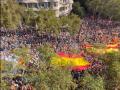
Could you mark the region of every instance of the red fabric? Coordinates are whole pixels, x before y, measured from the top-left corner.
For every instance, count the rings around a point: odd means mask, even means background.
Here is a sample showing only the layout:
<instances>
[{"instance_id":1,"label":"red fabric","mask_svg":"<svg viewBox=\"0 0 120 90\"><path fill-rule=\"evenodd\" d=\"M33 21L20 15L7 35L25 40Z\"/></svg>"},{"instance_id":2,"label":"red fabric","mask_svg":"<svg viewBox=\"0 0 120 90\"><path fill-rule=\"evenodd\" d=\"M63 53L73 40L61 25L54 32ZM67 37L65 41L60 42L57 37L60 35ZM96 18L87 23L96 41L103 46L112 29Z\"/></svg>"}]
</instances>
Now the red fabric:
<instances>
[{"instance_id":1,"label":"red fabric","mask_svg":"<svg viewBox=\"0 0 120 90\"><path fill-rule=\"evenodd\" d=\"M84 47L87 48L92 48L93 46L94 45L87 44L86 43Z\"/></svg>"},{"instance_id":2,"label":"red fabric","mask_svg":"<svg viewBox=\"0 0 120 90\"><path fill-rule=\"evenodd\" d=\"M120 46L118 44L114 45L110 44L111 45L107 45L107 48L118 48Z\"/></svg>"},{"instance_id":3,"label":"red fabric","mask_svg":"<svg viewBox=\"0 0 120 90\"><path fill-rule=\"evenodd\" d=\"M86 65L88 66L75 66L71 68L73 71L79 71L86 70L90 68L90 65Z\"/></svg>"},{"instance_id":4,"label":"red fabric","mask_svg":"<svg viewBox=\"0 0 120 90\"><path fill-rule=\"evenodd\" d=\"M63 52L58 52L57 54L61 57L65 57L69 58L69 54L67 54Z\"/></svg>"},{"instance_id":5,"label":"red fabric","mask_svg":"<svg viewBox=\"0 0 120 90\"><path fill-rule=\"evenodd\" d=\"M67 54L63 52L59 52L59 53L56 54L60 56L60 57L73 58L81 58L82 57L80 52L80 54Z\"/></svg>"}]
</instances>

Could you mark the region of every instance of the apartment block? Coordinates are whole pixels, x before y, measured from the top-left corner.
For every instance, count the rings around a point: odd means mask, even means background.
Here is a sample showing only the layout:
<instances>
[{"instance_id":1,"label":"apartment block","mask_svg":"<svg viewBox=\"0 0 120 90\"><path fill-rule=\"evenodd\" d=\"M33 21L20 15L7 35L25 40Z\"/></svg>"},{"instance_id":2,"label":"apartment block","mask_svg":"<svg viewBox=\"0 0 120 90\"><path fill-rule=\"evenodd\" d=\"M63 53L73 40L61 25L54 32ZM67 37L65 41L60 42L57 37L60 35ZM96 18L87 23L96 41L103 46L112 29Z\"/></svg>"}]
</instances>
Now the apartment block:
<instances>
[{"instance_id":1,"label":"apartment block","mask_svg":"<svg viewBox=\"0 0 120 90\"><path fill-rule=\"evenodd\" d=\"M63 16L63 15L67 15L71 12L72 8L73 0L17 0L17 2L21 5L23 5L27 8L31 8L36 11L41 10L39 9L43 9L50 10L50 9L55 11L56 17Z\"/></svg>"}]
</instances>

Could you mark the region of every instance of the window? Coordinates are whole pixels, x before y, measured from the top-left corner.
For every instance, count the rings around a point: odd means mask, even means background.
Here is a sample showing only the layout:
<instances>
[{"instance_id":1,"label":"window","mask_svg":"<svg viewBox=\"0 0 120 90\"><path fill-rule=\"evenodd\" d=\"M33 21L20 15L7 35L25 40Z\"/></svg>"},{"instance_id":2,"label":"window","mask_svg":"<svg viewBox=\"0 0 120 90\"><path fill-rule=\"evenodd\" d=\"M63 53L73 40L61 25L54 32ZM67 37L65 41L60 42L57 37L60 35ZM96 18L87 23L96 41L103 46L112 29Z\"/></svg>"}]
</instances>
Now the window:
<instances>
[{"instance_id":1,"label":"window","mask_svg":"<svg viewBox=\"0 0 120 90\"><path fill-rule=\"evenodd\" d=\"M40 9L42 5L41 3L38 4L39 6Z\"/></svg>"},{"instance_id":2,"label":"window","mask_svg":"<svg viewBox=\"0 0 120 90\"><path fill-rule=\"evenodd\" d=\"M63 3L68 3L70 1L68 0L63 0Z\"/></svg>"},{"instance_id":3,"label":"window","mask_svg":"<svg viewBox=\"0 0 120 90\"><path fill-rule=\"evenodd\" d=\"M32 8L32 3L28 3L28 7L31 8Z\"/></svg>"},{"instance_id":4,"label":"window","mask_svg":"<svg viewBox=\"0 0 120 90\"><path fill-rule=\"evenodd\" d=\"M44 3L39 3L39 7L41 8L44 8Z\"/></svg>"},{"instance_id":5,"label":"window","mask_svg":"<svg viewBox=\"0 0 120 90\"><path fill-rule=\"evenodd\" d=\"M41 3L41 7L44 8L44 3L45 2Z\"/></svg>"},{"instance_id":6,"label":"window","mask_svg":"<svg viewBox=\"0 0 120 90\"><path fill-rule=\"evenodd\" d=\"M23 4L26 8L28 8L27 5L27 3Z\"/></svg>"},{"instance_id":7,"label":"window","mask_svg":"<svg viewBox=\"0 0 120 90\"><path fill-rule=\"evenodd\" d=\"M28 3L28 7L31 8L38 8L38 7L37 3Z\"/></svg>"},{"instance_id":8,"label":"window","mask_svg":"<svg viewBox=\"0 0 120 90\"><path fill-rule=\"evenodd\" d=\"M50 2L48 2L48 7L50 7Z\"/></svg>"},{"instance_id":9,"label":"window","mask_svg":"<svg viewBox=\"0 0 120 90\"><path fill-rule=\"evenodd\" d=\"M44 2L44 8L48 8L48 3L46 2Z\"/></svg>"},{"instance_id":10,"label":"window","mask_svg":"<svg viewBox=\"0 0 120 90\"><path fill-rule=\"evenodd\" d=\"M54 7L57 7L58 5L58 3L56 2L54 2Z\"/></svg>"},{"instance_id":11,"label":"window","mask_svg":"<svg viewBox=\"0 0 120 90\"><path fill-rule=\"evenodd\" d=\"M41 2L43 3L39 3L39 7L42 8L50 8L50 2Z\"/></svg>"},{"instance_id":12,"label":"window","mask_svg":"<svg viewBox=\"0 0 120 90\"><path fill-rule=\"evenodd\" d=\"M32 6L34 8L38 8L37 3L33 3Z\"/></svg>"},{"instance_id":13,"label":"window","mask_svg":"<svg viewBox=\"0 0 120 90\"><path fill-rule=\"evenodd\" d=\"M65 7L61 7L60 10L60 11L64 11L65 9Z\"/></svg>"}]
</instances>

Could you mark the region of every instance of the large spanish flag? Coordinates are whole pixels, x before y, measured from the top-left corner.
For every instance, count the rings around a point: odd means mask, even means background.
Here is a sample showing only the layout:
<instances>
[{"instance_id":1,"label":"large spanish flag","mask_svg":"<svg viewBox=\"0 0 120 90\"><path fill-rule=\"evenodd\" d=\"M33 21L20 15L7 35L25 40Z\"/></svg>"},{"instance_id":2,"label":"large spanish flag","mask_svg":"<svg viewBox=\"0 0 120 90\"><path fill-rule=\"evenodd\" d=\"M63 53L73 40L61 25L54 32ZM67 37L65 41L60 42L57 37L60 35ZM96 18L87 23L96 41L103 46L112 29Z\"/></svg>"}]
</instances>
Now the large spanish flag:
<instances>
[{"instance_id":1,"label":"large spanish flag","mask_svg":"<svg viewBox=\"0 0 120 90\"><path fill-rule=\"evenodd\" d=\"M51 62L52 65L61 66L68 67L72 70L77 70L78 71L85 70L89 68L90 64L87 60L84 60L86 59L79 54L67 54L63 52L58 52L60 53L56 53L58 54L54 57L52 57Z\"/></svg>"},{"instance_id":2,"label":"large spanish flag","mask_svg":"<svg viewBox=\"0 0 120 90\"><path fill-rule=\"evenodd\" d=\"M110 44L106 45L106 53L107 53L119 52L119 44Z\"/></svg>"}]
</instances>

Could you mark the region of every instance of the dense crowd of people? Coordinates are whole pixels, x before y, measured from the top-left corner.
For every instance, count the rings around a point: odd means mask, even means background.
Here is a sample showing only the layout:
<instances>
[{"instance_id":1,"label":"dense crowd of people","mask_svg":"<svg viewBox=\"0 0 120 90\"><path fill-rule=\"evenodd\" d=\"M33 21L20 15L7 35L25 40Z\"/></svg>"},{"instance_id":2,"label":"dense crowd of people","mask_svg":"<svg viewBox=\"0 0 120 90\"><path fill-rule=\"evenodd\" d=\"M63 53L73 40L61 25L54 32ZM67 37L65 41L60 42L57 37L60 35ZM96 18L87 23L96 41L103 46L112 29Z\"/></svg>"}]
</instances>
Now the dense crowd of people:
<instances>
[{"instance_id":1,"label":"dense crowd of people","mask_svg":"<svg viewBox=\"0 0 120 90\"><path fill-rule=\"evenodd\" d=\"M71 49L75 49L83 52L85 57L88 61L92 63L92 73L95 73L103 70L103 67L105 70L105 67L103 63L101 62L95 61L94 56L90 55L89 55L83 51L83 47L85 43L89 44L98 43L106 44L110 43L112 39L116 39L120 40L120 22L114 22L114 21L97 18L91 17L87 17L83 19L79 33L78 33L73 36L69 36L71 35L67 32L66 31L62 32L56 37L52 35L46 34L39 34L35 28L26 28L25 26L23 27L19 27L19 30L14 31L4 30L2 27L0 31L1 37L1 45L0 50L2 59L6 59L6 60L10 59L11 60L13 56L16 57L9 51L16 48L20 48L24 46L27 47L29 47L31 51L31 55L33 55L34 62L37 59L39 59L39 54L36 50L36 48L47 42L51 44L55 51L56 52L64 51L65 52L70 52ZM15 87L15 83L16 84L14 80L12 80L12 84L11 88ZM22 85L22 86L31 88L30 87L30 85L25 85L27 86ZM19 90L23 90L25 89L21 89ZM28 90L32 90L34 89L30 89ZM10 89L13 90L15 89ZM14 59L13 61L15 61ZM97 66L97 70L96 68ZM76 75L78 75L77 73ZM79 75L81 75L80 73Z\"/></svg>"},{"instance_id":2,"label":"dense crowd of people","mask_svg":"<svg viewBox=\"0 0 120 90\"><path fill-rule=\"evenodd\" d=\"M36 90L31 83L24 83L24 78L18 76L16 77L11 80L12 84L10 88L10 90Z\"/></svg>"},{"instance_id":3,"label":"dense crowd of people","mask_svg":"<svg viewBox=\"0 0 120 90\"><path fill-rule=\"evenodd\" d=\"M98 19L96 19L92 17L87 18L89 17L83 19L81 26L79 33L75 34L74 36L70 36L70 34L64 30L66 32L62 32L56 37L55 37L47 33L48 34L39 34L35 28L26 28L25 26L23 27L19 27L19 30L14 31L10 30L8 31L1 28L1 46L0 50L10 50L19 47L23 45L34 47L35 46L39 46L44 43L46 42L50 42L55 48L60 50L60 47L62 47L62 48L67 46L76 48L75 47L80 49L81 45L87 43L102 43L107 44L105 43L110 43L110 41L114 38L120 38L120 22L116 22L109 20L105 20L97 18Z\"/></svg>"}]
</instances>

